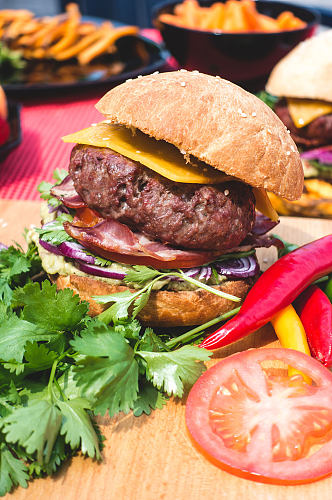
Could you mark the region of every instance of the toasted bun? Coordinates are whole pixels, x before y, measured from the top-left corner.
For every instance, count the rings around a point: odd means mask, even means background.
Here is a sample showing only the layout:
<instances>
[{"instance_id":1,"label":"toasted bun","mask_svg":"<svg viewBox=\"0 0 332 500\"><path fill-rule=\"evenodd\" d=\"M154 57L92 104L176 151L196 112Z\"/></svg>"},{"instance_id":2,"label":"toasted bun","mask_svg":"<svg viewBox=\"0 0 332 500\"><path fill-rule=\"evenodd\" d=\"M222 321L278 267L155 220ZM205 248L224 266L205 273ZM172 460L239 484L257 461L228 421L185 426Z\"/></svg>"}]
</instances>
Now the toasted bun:
<instances>
[{"instance_id":1,"label":"toasted bun","mask_svg":"<svg viewBox=\"0 0 332 500\"><path fill-rule=\"evenodd\" d=\"M147 304L138 315L138 319L145 325L164 327L189 326L202 324L238 306L237 303L221 298L202 289L192 291L153 291ZM79 294L82 300L88 301L90 305L89 312L90 316L95 316L103 311L103 306L94 301L91 297L97 295L106 295L114 293L122 292L126 290L136 291L125 286L114 286L102 281L91 278L74 275L68 276L60 276L55 281L58 289L71 288L75 293ZM243 300L253 283L253 279L249 280L228 281L223 285L215 288L239 297Z\"/></svg>"},{"instance_id":2,"label":"toasted bun","mask_svg":"<svg viewBox=\"0 0 332 500\"><path fill-rule=\"evenodd\" d=\"M285 97L302 98L321 100L332 102L332 30L329 30L319 35L309 39L301 43L287 55L276 65L271 74L266 86L266 90L273 95Z\"/></svg>"},{"instance_id":3,"label":"toasted bun","mask_svg":"<svg viewBox=\"0 0 332 500\"><path fill-rule=\"evenodd\" d=\"M262 187L291 200L299 198L303 188L303 172L298 152L284 125L268 106L259 99L235 85L218 77L182 70L181 71L150 75L126 82L112 89L95 106L112 123L117 123L138 129L156 139L166 141L174 145L186 155L191 155L206 163L255 187Z\"/></svg>"}]
</instances>

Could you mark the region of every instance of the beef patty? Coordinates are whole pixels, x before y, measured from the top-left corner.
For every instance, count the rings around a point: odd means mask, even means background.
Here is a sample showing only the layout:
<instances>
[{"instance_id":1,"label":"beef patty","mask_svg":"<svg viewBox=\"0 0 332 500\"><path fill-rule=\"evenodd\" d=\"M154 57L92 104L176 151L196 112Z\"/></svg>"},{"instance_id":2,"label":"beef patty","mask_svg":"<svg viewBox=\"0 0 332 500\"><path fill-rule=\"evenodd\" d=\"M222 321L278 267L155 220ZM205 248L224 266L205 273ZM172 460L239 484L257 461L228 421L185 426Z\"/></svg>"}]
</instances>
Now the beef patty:
<instances>
[{"instance_id":1,"label":"beef patty","mask_svg":"<svg viewBox=\"0 0 332 500\"><path fill-rule=\"evenodd\" d=\"M172 245L189 249L224 250L239 245L252 228L255 220L254 196L250 187L241 182L232 181L216 185L189 184L170 181L139 163L131 160L109 149L82 145L76 145L72 151L69 169L76 189L87 205L107 219L114 219L153 238Z\"/></svg>"},{"instance_id":2,"label":"beef patty","mask_svg":"<svg viewBox=\"0 0 332 500\"><path fill-rule=\"evenodd\" d=\"M284 99L276 103L275 110L276 113L290 131L293 139L297 144L308 148L312 148L332 143L332 114L321 116L317 118L304 127L300 128L296 127L289 113L286 100Z\"/></svg>"}]
</instances>

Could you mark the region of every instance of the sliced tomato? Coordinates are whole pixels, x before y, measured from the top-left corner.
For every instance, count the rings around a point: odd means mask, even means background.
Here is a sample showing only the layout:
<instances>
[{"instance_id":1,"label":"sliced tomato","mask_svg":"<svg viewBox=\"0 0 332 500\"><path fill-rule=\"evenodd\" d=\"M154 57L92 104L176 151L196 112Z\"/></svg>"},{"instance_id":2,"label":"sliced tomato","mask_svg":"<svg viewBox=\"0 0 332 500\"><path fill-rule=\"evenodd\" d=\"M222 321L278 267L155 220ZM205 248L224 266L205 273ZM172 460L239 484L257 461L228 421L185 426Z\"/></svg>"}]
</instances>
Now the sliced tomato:
<instances>
[{"instance_id":1,"label":"sliced tomato","mask_svg":"<svg viewBox=\"0 0 332 500\"><path fill-rule=\"evenodd\" d=\"M332 373L317 361L301 352L283 348L278 349L253 349L227 357L206 371L198 380L189 394L186 407L186 424L194 442L201 451L218 466L234 474L258 481L279 484L299 484L314 481L332 473ZM309 376L313 385L306 384L300 374L289 378L287 369L290 365Z\"/></svg>"}]
</instances>

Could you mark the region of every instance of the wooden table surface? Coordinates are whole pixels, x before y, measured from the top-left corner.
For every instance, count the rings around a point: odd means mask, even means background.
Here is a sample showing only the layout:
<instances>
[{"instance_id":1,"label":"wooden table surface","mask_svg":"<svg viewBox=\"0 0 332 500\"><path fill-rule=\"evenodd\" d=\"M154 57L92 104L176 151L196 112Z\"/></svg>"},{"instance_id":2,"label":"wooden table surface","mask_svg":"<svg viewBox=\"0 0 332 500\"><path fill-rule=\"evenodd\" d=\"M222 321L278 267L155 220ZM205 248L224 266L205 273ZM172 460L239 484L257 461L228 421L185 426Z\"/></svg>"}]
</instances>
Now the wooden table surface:
<instances>
[{"instance_id":1,"label":"wooden table surface","mask_svg":"<svg viewBox=\"0 0 332 500\"><path fill-rule=\"evenodd\" d=\"M121 414L112 419L103 418L98 421L106 438L103 463L98 464L80 456L75 457L68 463L52 478L34 480L27 489L17 488L7 499L28 500L101 500L187 500L216 499L239 500L245 499L266 500L328 500L332 496L332 477L311 484L298 486L277 486L258 483L238 478L219 469L206 460L193 446L188 437L184 420L185 401L170 400L164 409L155 411L149 416L134 417L130 414L126 415ZM0 201L0 241L6 243L13 241L23 243L23 228L39 221L39 204L32 202ZM332 221L314 219L290 218L284 217L275 232L290 241L302 244L325 235L332 233ZM255 347L277 345L272 329L268 326L251 335L244 340L222 350L217 357L223 357L239 350ZM264 268L275 260L275 249L259 250L259 256Z\"/></svg>"}]
</instances>

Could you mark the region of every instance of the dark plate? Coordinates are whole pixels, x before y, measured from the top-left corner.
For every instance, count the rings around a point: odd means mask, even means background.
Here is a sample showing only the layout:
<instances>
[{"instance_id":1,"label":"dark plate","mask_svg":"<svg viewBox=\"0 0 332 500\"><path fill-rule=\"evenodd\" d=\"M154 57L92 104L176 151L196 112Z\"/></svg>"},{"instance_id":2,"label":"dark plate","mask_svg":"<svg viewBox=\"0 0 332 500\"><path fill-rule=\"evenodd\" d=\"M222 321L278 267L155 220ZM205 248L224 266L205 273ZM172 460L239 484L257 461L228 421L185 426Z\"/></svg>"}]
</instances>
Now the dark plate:
<instances>
[{"instance_id":1,"label":"dark plate","mask_svg":"<svg viewBox=\"0 0 332 500\"><path fill-rule=\"evenodd\" d=\"M20 105L13 103L8 102L8 118L7 120L9 124L10 130L10 136L7 142L0 146L0 161L4 160L10 152L20 144L22 137L21 137L20 114Z\"/></svg>"},{"instance_id":2,"label":"dark plate","mask_svg":"<svg viewBox=\"0 0 332 500\"><path fill-rule=\"evenodd\" d=\"M134 78L141 74L148 74L161 69L165 64L169 54L166 50L162 48L156 43L139 35L123 37L116 42L117 53L104 55L96 59L85 67L80 67L74 59L67 62L44 61L28 64L17 81L2 82L5 93L16 97L18 93L33 94L46 90L69 89L91 87L99 84L111 86L120 83L129 78ZM84 17L84 20L93 20L98 23L104 20L98 18ZM122 24L114 22L115 25Z\"/></svg>"}]
</instances>

